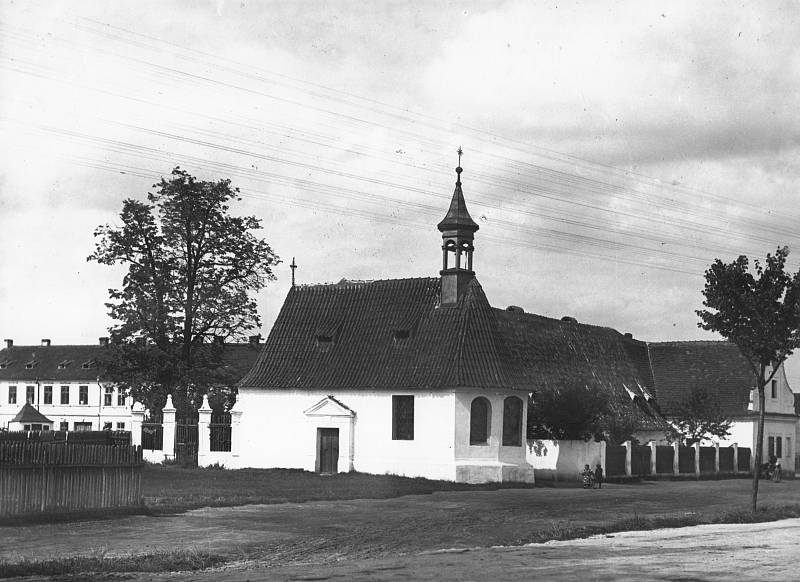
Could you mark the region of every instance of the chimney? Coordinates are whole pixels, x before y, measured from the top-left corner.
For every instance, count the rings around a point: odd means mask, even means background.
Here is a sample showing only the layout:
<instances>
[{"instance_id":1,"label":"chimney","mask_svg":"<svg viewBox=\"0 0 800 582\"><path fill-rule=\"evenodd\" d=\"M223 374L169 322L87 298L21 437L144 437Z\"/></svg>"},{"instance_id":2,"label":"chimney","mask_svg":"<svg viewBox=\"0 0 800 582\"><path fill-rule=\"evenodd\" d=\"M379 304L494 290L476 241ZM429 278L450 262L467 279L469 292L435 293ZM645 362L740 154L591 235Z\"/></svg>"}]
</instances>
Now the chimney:
<instances>
[{"instance_id":1,"label":"chimney","mask_svg":"<svg viewBox=\"0 0 800 582\"><path fill-rule=\"evenodd\" d=\"M6 348L10 348L13 347L13 339L5 339Z\"/></svg>"},{"instance_id":2,"label":"chimney","mask_svg":"<svg viewBox=\"0 0 800 582\"><path fill-rule=\"evenodd\" d=\"M249 336L249 343L251 346L255 346L259 345L261 337L260 333L257 335Z\"/></svg>"},{"instance_id":3,"label":"chimney","mask_svg":"<svg viewBox=\"0 0 800 582\"><path fill-rule=\"evenodd\" d=\"M102 346L108 346L109 344L109 337L105 337L105 336L99 338L99 345Z\"/></svg>"},{"instance_id":4,"label":"chimney","mask_svg":"<svg viewBox=\"0 0 800 582\"><path fill-rule=\"evenodd\" d=\"M624 337L628 339L633 339L632 333L626 332L628 333L624 333Z\"/></svg>"},{"instance_id":5,"label":"chimney","mask_svg":"<svg viewBox=\"0 0 800 582\"><path fill-rule=\"evenodd\" d=\"M51 340L46 338L43 338L41 341L41 346L44 347L49 347L51 344Z\"/></svg>"}]
</instances>

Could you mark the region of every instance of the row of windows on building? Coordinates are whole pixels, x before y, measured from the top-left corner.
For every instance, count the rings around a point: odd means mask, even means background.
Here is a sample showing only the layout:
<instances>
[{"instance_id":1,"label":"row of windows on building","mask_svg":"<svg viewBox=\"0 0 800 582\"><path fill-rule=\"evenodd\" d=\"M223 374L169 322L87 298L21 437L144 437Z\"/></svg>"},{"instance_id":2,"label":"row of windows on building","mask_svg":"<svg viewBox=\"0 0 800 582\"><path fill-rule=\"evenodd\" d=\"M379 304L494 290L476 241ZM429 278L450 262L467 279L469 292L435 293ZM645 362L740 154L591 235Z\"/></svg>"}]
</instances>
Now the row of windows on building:
<instances>
[{"instance_id":1,"label":"row of windows on building","mask_svg":"<svg viewBox=\"0 0 800 582\"><path fill-rule=\"evenodd\" d=\"M43 392L40 403L47 405L54 404L54 386L50 385L42 386ZM89 385L80 385L78 388L78 405L89 405ZM31 385L25 386L25 393L26 403L31 404L36 404L37 394L37 386ZM114 406L114 388L110 386L105 386L103 396L103 406ZM61 385L59 403L62 405L69 405L71 390L69 385ZM8 388L8 404L18 404L17 386L11 384ZM116 406L126 406L126 395L119 391L116 395Z\"/></svg>"},{"instance_id":2,"label":"row of windows on building","mask_svg":"<svg viewBox=\"0 0 800 582\"><path fill-rule=\"evenodd\" d=\"M509 396L503 400L502 446L521 446L522 442L523 414L524 405L522 400L515 396ZM414 396L404 396L392 395L392 440L414 440ZM470 445L487 445L491 432L491 405L488 399L484 397L477 397L472 401L470 409Z\"/></svg>"},{"instance_id":3,"label":"row of windows on building","mask_svg":"<svg viewBox=\"0 0 800 582\"><path fill-rule=\"evenodd\" d=\"M93 422L76 422L73 423L73 431L78 432L88 432L93 430ZM23 424L23 430L28 431L49 431L50 427L46 424L32 423L32 424ZM59 431L65 432L69 431L69 422L65 421L61 421L59 424ZM116 430L123 431L126 427L124 422L116 422ZM105 422L102 430L112 430L113 426L112 422Z\"/></svg>"}]
</instances>

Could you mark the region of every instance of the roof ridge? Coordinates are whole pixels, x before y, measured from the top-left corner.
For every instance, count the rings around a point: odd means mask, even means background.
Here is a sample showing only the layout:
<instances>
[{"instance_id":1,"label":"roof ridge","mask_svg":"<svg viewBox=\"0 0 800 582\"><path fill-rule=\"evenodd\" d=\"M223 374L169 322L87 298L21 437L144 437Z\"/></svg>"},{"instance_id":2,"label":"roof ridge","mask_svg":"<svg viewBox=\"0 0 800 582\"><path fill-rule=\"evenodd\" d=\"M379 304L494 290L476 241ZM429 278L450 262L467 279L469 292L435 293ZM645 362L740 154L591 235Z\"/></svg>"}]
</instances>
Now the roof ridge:
<instances>
[{"instance_id":1,"label":"roof ridge","mask_svg":"<svg viewBox=\"0 0 800 582\"><path fill-rule=\"evenodd\" d=\"M327 282L303 284L294 285L293 289L300 291L318 289L335 288L364 287L372 284L389 283L397 283L415 281L428 281L432 282L439 281L439 277L409 277L405 278L381 279L367 279L353 280L344 278L337 282Z\"/></svg>"},{"instance_id":2,"label":"roof ridge","mask_svg":"<svg viewBox=\"0 0 800 582\"><path fill-rule=\"evenodd\" d=\"M736 344L729 340L721 340L673 340L657 342L645 342L649 345L657 345L668 346L672 345L676 346L687 345L730 345L735 346Z\"/></svg>"}]
</instances>

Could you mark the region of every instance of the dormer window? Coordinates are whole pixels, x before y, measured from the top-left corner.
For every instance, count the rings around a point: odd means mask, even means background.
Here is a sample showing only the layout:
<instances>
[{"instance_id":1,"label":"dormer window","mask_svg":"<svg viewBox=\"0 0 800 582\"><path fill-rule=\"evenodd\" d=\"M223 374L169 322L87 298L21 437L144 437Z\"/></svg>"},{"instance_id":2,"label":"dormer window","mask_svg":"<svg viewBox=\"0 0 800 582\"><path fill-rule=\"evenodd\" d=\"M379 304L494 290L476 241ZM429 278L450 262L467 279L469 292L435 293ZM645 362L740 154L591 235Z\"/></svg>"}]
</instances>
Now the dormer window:
<instances>
[{"instance_id":1,"label":"dormer window","mask_svg":"<svg viewBox=\"0 0 800 582\"><path fill-rule=\"evenodd\" d=\"M72 362L73 361L68 360L64 360L58 364L58 369L62 370L67 368Z\"/></svg>"},{"instance_id":2,"label":"dormer window","mask_svg":"<svg viewBox=\"0 0 800 582\"><path fill-rule=\"evenodd\" d=\"M332 344L333 344L333 340L332 336L319 334L316 338L317 347L319 351L324 353L329 351Z\"/></svg>"},{"instance_id":3,"label":"dormer window","mask_svg":"<svg viewBox=\"0 0 800 582\"><path fill-rule=\"evenodd\" d=\"M410 331L407 329L393 329L392 332L395 345L402 345L409 339L410 335Z\"/></svg>"},{"instance_id":4,"label":"dormer window","mask_svg":"<svg viewBox=\"0 0 800 582\"><path fill-rule=\"evenodd\" d=\"M38 363L34 360L25 363L25 368L28 369L33 369L37 364Z\"/></svg>"},{"instance_id":5,"label":"dormer window","mask_svg":"<svg viewBox=\"0 0 800 582\"><path fill-rule=\"evenodd\" d=\"M85 369L90 369L94 367L95 365L95 363L92 359L91 361L85 362L82 364L82 368Z\"/></svg>"},{"instance_id":6,"label":"dormer window","mask_svg":"<svg viewBox=\"0 0 800 582\"><path fill-rule=\"evenodd\" d=\"M8 368L11 363L11 361L7 360L3 361L0 361L0 369L4 369Z\"/></svg>"}]
</instances>

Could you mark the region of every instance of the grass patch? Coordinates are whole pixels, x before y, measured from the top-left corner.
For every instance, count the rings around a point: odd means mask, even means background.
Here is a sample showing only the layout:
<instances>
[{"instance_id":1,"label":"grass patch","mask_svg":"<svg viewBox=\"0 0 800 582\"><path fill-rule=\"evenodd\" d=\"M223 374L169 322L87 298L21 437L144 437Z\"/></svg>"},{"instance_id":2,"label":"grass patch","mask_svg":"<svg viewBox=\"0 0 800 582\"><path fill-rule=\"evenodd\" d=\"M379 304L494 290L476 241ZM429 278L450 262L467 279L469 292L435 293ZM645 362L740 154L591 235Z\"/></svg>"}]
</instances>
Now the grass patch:
<instances>
[{"instance_id":1,"label":"grass patch","mask_svg":"<svg viewBox=\"0 0 800 582\"><path fill-rule=\"evenodd\" d=\"M72 557L37 561L25 560L13 563L0 562L0 578L18 577L36 575L79 575L84 576L88 573L152 572L175 571L197 571L225 563L226 558L220 555L191 550L163 552L135 555L110 557L98 556Z\"/></svg>"},{"instance_id":2,"label":"grass patch","mask_svg":"<svg viewBox=\"0 0 800 582\"><path fill-rule=\"evenodd\" d=\"M476 485L390 475L375 475L351 472L325 476L301 470L277 469L255 469L221 470L217 468L191 469L172 466L154 466L145 467L142 480L145 505L154 514L176 513L203 507L222 507L255 504L300 503L310 501L395 498L400 496L429 494L439 491L467 491L533 487L533 484L508 483L491 483Z\"/></svg>"}]
</instances>

